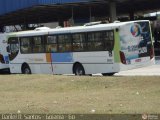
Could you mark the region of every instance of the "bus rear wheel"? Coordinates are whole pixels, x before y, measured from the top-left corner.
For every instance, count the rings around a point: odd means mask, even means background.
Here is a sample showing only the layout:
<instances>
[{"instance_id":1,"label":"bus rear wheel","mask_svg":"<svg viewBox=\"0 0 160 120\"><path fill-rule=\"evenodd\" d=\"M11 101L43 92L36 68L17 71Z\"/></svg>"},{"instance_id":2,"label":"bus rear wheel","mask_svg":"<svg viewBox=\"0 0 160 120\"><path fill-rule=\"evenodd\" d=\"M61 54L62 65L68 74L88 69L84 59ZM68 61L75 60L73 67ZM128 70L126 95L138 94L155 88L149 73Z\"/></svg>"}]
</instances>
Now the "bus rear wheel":
<instances>
[{"instance_id":1,"label":"bus rear wheel","mask_svg":"<svg viewBox=\"0 0 160 120\"><path fill-rule=\"evenodd\" d=\"M116 73L102 73L103 76L112 76Z\"/></svg>"},{"instance_id":2,"label":"bus rear wheel","mask_svg":"<svg viewBox=\"0 0 160 120\"><path fill-rule=\"evenodd\" d=\"M75 75L82 76L80 75L85 75L85 71L82 65L80 64L76 64L74 67L74 71L73 71Z\"/></svg>"},{"instance_id":3,"label":"bus rear wheel","mask_svg":"<svg viewBox=\"0 0 160 120\"><path fill-rule=\"evenodd\" d=\"M31 70L29 66L28 65L24 65L22 68L22 73L25 74L31 74Z\"/></svg>"}]
</instances>

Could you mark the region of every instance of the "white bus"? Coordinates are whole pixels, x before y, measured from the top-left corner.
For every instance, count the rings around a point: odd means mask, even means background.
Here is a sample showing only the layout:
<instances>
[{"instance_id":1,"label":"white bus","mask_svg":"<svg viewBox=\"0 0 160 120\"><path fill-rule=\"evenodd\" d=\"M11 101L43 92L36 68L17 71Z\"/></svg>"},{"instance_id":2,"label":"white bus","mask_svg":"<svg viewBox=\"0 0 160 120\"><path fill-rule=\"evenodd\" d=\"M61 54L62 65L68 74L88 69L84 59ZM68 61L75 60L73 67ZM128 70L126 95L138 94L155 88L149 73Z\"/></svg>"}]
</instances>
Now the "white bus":
<instances>
[{"instance_id":1,"label":"white bus","mask_svg":"<svg viewBox=\"0 0 160 120\"><path fill-rule=\"evenodd\" d=\"M142 20L140 21L136 21L124 22L105 24L100 24L88 26L84 26L52 29L47 29L28 31L13 33L9 35L8 43L8 47L10 62L10 69L11 73L21 73L28 74L35 73L58 74L73 74L80 75L102 73L102 75L112 75L122 70L126 70L146 66L154 64L154 54L150 24L149 20Z\"/></svg>"},{"instance_id":2,"label":"white bus","mask_svg":"<svg viewBox=\"0 0 160 120\"><path fill-rule=\"evenodd\" d=\"M8 53L6 49L7 45L7 34L5 33L0 33L0 71L7 70L9 70L9 62Z\"/></svg>"}]
</instances>

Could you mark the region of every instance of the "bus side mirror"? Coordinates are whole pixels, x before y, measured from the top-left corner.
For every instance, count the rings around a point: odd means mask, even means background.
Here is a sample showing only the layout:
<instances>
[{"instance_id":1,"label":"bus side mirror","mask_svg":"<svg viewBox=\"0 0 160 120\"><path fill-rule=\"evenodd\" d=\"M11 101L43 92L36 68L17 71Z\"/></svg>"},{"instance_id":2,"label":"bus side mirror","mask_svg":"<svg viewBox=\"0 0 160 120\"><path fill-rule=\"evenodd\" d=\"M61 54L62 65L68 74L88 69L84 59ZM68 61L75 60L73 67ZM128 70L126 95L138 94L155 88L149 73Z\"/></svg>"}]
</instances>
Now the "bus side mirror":
<instances>
[{"instance_id":1,"label":"bus side mirror","mask_svg":"<svg viewBox=\"0 0 160 120\"><path fill-rule=\"evenodd\" d=\"M10 47L8 45L7 48L6 48L8 53L10 53Z\"/></svg>"}]
</instances>

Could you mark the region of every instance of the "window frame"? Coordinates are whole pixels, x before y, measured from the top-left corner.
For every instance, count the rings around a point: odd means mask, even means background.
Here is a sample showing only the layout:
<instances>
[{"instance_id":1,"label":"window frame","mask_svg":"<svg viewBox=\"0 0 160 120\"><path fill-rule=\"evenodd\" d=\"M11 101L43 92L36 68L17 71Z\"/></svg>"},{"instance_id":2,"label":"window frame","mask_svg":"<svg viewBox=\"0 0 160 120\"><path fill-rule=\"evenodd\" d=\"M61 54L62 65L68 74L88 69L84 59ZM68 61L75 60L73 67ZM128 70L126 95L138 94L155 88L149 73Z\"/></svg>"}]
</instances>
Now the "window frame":
<instances>
[{"instance_id":1,"label":"window frame","mask_svg":"<svg viewBox=\"0 0 160 120\"><path fill-rule=\"evenodd\" d=\"M88 47L87 40L87 32L74 32L76 33L72 33L72 51L75 52L87 52ZM84 35L84 41L80 42L74 42L73 38L73 34L74 36L76 34L80 34ZM73 44L76 43L74 44L78 43L85 44L84 46L86 46L82 49L84 50L74 50L73 46L74 48Z\"/></svg>"},{"instance_id":2,"label":"window frame","mask_svg":"<svg viewBox=\"0 0 160 120\"><path fill-rule=\"evenodd\" d=\"M45 36L43 35L37 35L33 36L27 36L19 37L20 45L20 50L21 54L30 54L41 53L45 53L45 44L44 46L45 40ZM24 38L29 38L30 42L30 44L29 44L31 47L31 52L26 52L26 53L22 51L22 47L21 49L22 45L22 39ZM34 52L33 46L34 47L35 47L34 43L33 40L34 42L34 37L40 37L41 39L41 44L38 45L42 45L40 46L44 49L40 52Z\"/></svg>"},{"instance_id":3,"label":"window frame","mask_svg":"<svg viewBox=\"0 0 160 120\"><path fill-rule=\"evenodd\" d=\"M112 30L98 30L82 32L63 33L59 34L51 34L41 35L29 36L17 37L19 41L20 48L19 48L21 53L24 54L29 54L33 53L31 54L38 53L58 53L75 52L84 52L101 51L113 51L114 47L115 39L114 33L114 29ZM30 40L31 52L22 52L21 48L22 46L21 39L23 38L29 38ZM41 39L41 44L40 44L43 49L41 52L35 52L33 51L34 43L33 41L34 37L40 37ZM101 33L102 35L101 40L91 41L89 41L88 36L91 32L91 34L94 33ZM104 33L108 33L109 35L112 33L113 34L112 38L113 40L110 39L110 36L109 36L108 35L108 40L106 41L111 41L113 46L110 47L112 48L107 47L104 36ZM89 50L89 43L101 43L102 45L102 49L97 49ZM81 41L74 41L73 36L77 34L82 35L83 35L83 40ZM47 41L49 36L55 36L56 38L56 42L58 43L48 43ZM74 44L75 44L78 43L83 44L83 46L84 46L82 50L75 50L74 48ZM67 43L65 39L61 44L59 41L59 40L58 36L62 36L60 35L66 36L67 34L69 42L68 40ZM56 45L56 49L58 49L55 51L47 51L47 45ZM65 49L64 51L60 51L60 45L65 45ZM69 45L71 46L70 50L66 50L66 46Z\"/></svg>"},{"instance_id":4,"label":"window frame","mask_svg":"<svg viewBox=\"0 0 160 120\"><path fill-rule=\"evenodd\" d=\"M39 35L37 36L32 36L32 53L45 53L46 52L45 49L45 43L44 45L45 41L44 37L45 39L44 35ZM35 52L33 51L33 47L35 47L34 41L34 37L40 37L41 39L41 44L37 44L40 45L41 49L42 48L44 49L39 52Z\"/></svg>"},{"instance_id":5,"label":"window frame","mask_svg":"<svg viewBox=\"0 0 160 120\"><path fill-rule=\"evenodd\" d=\"M10 46L10 51L12 54L13 52L11 49L11 45L16 44L18 44L18 48L17 51L14 52L14 53L18 53L20 51L20 47L19 38L17 37L9 37L8 39L8 43ZM15 41L11 41L14 39L15 39Z\"/></svg>"},{"instance_id":6,"label":"window frame","mask_svg":"<svg viewBox=\"0 0 160 120\"><path fill-rule=\"evenodd\" d=\"M113 51L114 47L115 36L114 35L114 30L101 30L97 31L91 31L87 32L87 47L87 51ZM112 41L112 45L113 43L112 49L108 49L105 43L104 33L113 33L113 37L112 38L113 40L108 39L110 40L108 41ZM102 40L98 41L89 41L88 36L88 34L93 33L97 33L95 32L103 34L102 35ZM103 46L102 50L99 50L97 49L98 50L94 49L96 50L92 49L94 50L89 50L89 45L88 44L91 43L97 43L98 42L102 42L102 46L103 44L102 48ZM109 36L108 38L110 38Z\"/></svg>"},{"instance_id":7,"label":"window frame","mask_svg":"<svg viewBox=\"0 0 160 120\"><path fill-rule=\"evenodd\" d=\"M22 36L24 37L19 37L20 45L20 50L21 54L27 54L32 53L32 39L30 39L32 37L28 37ZM29 43L29 44L31 48L31 52L26 51L28 52L23 52L22 47L22 39L24 38L29 39L30 42ZM24 45L23 44L23 46L24 46Z\"/></svg>"},{"instance_id":8,"label":"window frame","mask_svg":"<svg viewBox=\"0 0 160 120\"><path fill-rule=\"evenodd\" d=\"M50 45L56 45L56 49L57 49L54 53L56 53L58 52L58 45L57 36L53 34L51 35L46 35L45 38L45 52L48 53L53 53L52 51L47 51L47 46ZM55 36L56 38L56 43L48 43L48 37L50 36Z\"/></svg>"}]
</instances>

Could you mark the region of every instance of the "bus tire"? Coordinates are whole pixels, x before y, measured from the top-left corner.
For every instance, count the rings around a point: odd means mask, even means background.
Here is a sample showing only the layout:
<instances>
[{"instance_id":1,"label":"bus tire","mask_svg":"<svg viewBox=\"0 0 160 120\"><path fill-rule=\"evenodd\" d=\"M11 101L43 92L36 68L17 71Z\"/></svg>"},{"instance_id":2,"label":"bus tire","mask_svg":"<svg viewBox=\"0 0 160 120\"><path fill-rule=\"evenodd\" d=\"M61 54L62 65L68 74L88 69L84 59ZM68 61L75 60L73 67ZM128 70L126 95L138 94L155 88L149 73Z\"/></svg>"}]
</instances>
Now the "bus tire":
<instances>
[{"instance_id":1,"label":"bus tire","mask_svg":"<svg viewBox=\"0 0 160 120\"><path fill-rule=\"evenodd\" d=\"M74 74L79 76L84 75L85 75L85 71L83 67L80 63L76 63L78 64L75 64L73 71Z\"/></svg>"},{"instance_id":2,"label":"bus tire","mask_svg":"<svg viewBox=\"0 0 160 120\"><path fill-rule=\"evenodd\" d=\"M30 65L24 64L22 67L22 74L31 74L31 70L29 66Z\"/></svg>"},{"instance_id":3,"label":"bus tire","mask_svg":"<svg viewBox=\"0 0 160 120\"><path fill-rule=\"evenodd\" d=\"M112 76L116 73L102 73L103 76Z\"/></svg>"}]
</instances>

